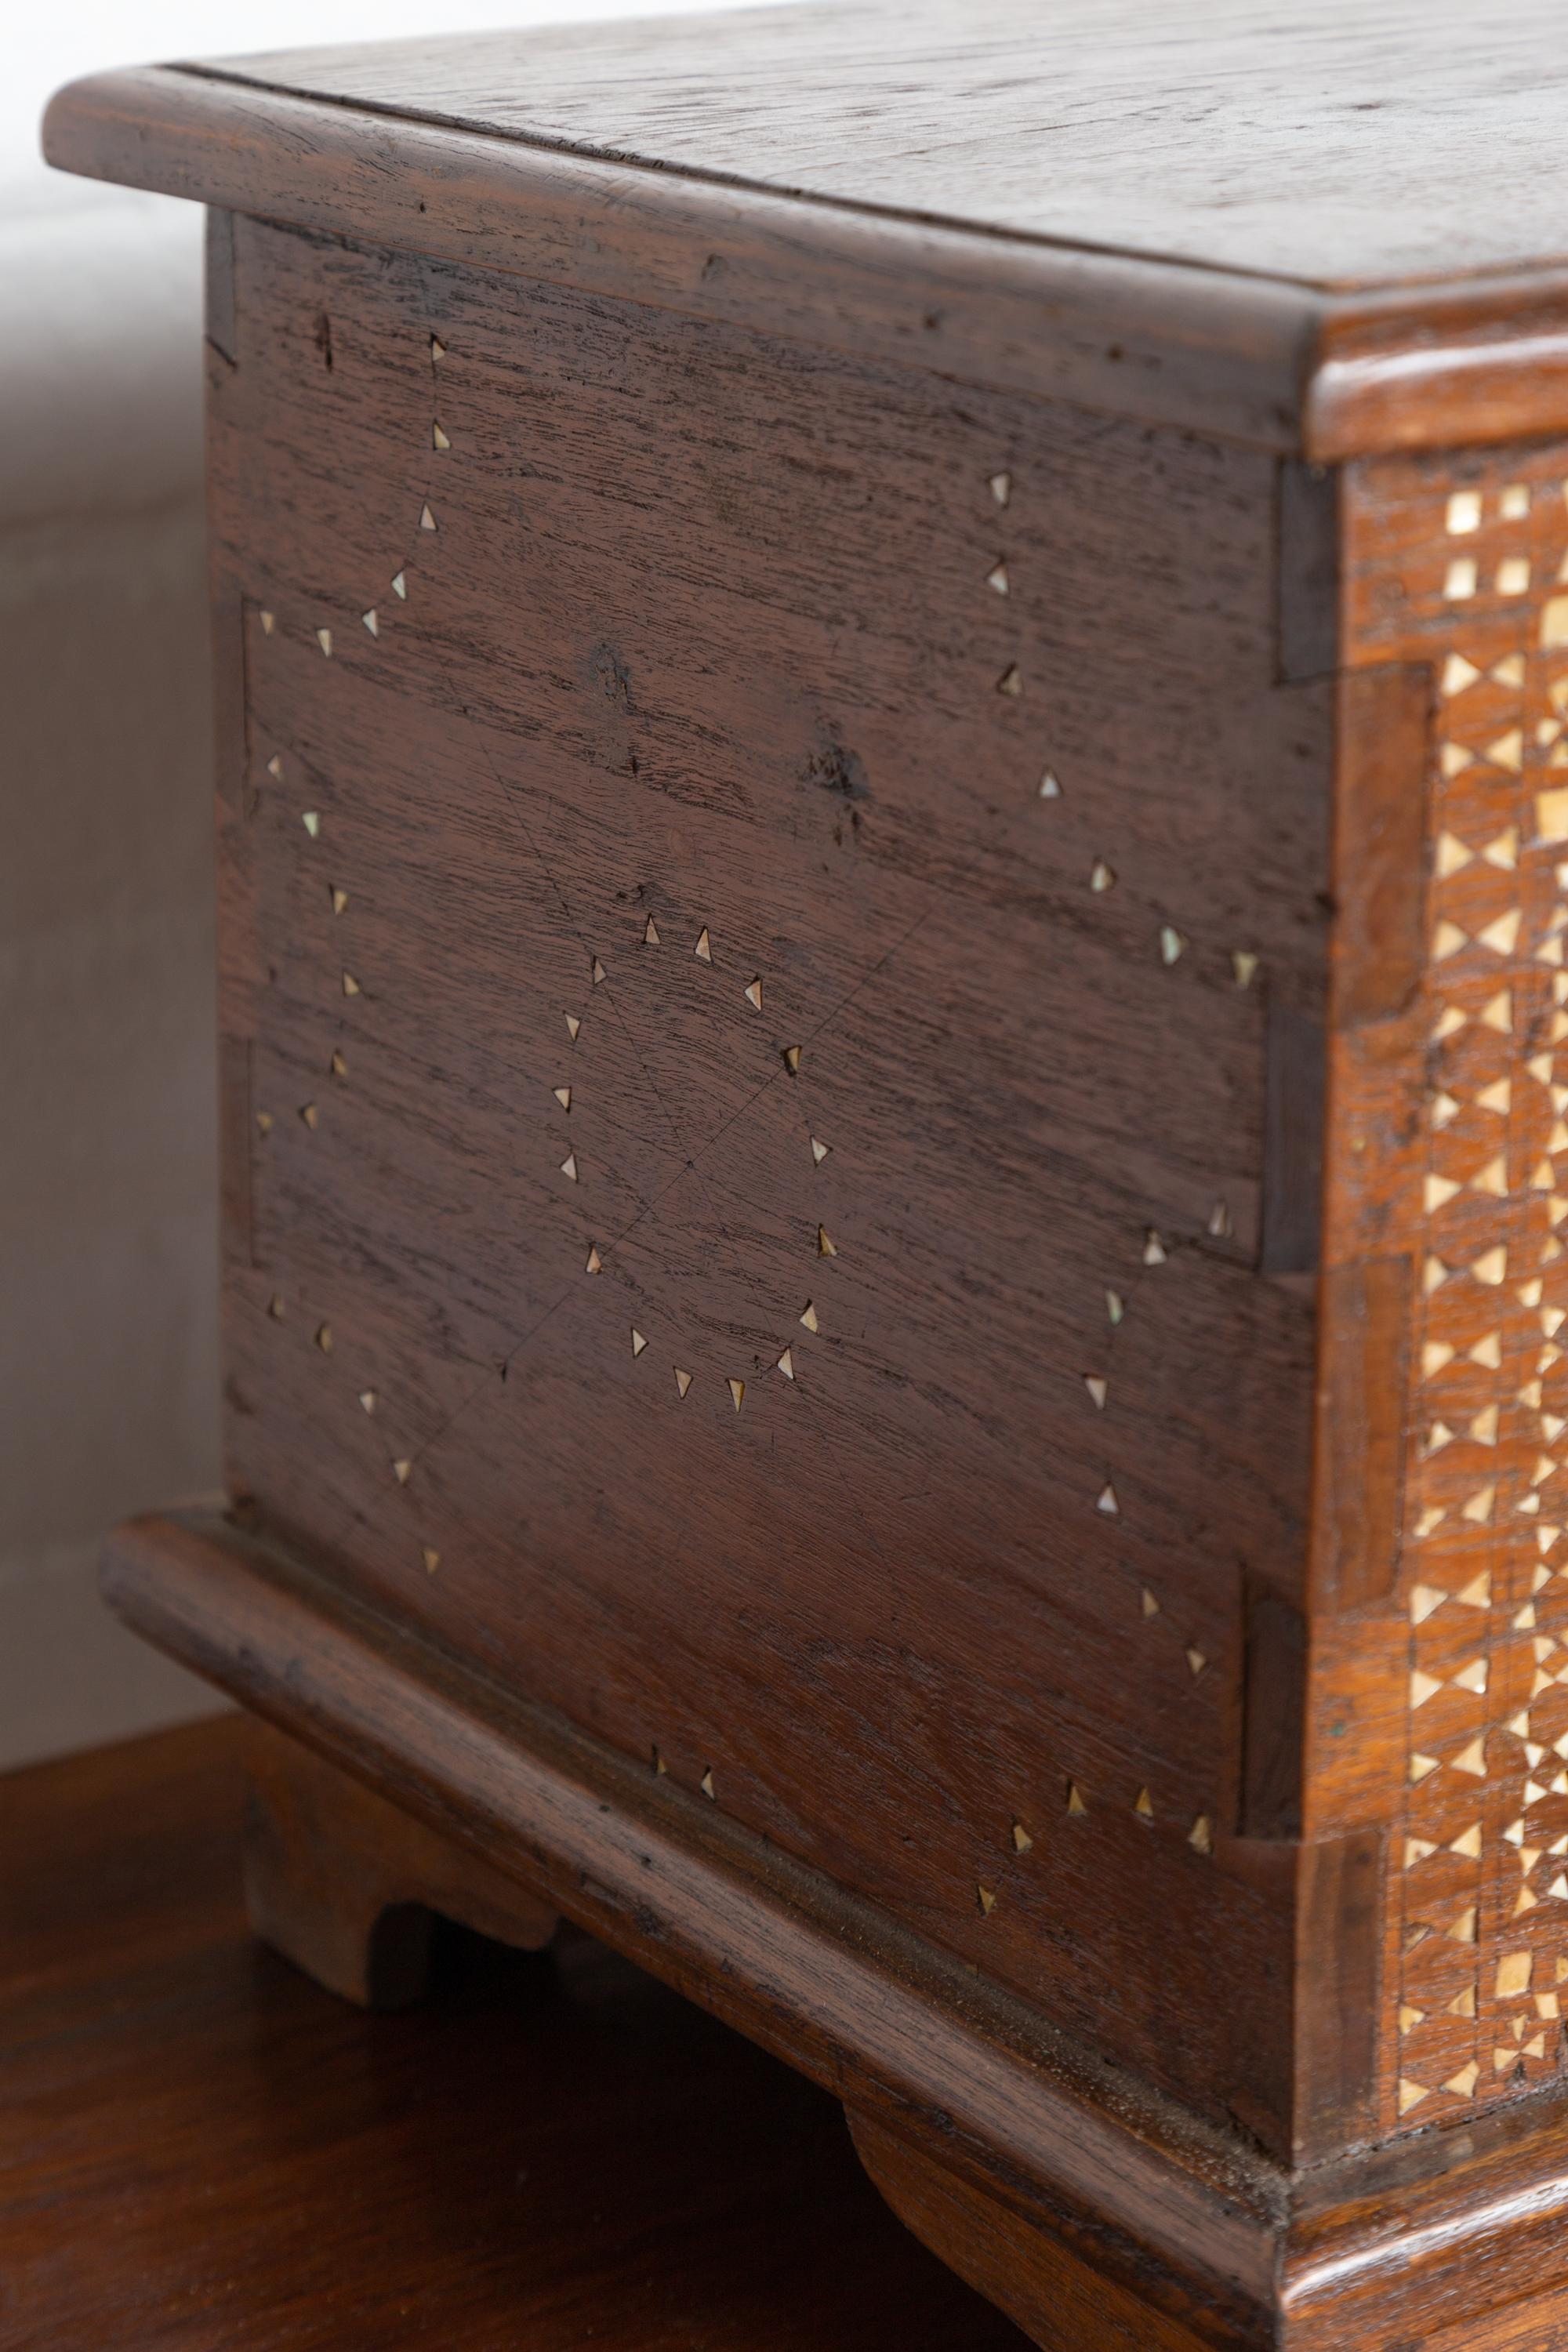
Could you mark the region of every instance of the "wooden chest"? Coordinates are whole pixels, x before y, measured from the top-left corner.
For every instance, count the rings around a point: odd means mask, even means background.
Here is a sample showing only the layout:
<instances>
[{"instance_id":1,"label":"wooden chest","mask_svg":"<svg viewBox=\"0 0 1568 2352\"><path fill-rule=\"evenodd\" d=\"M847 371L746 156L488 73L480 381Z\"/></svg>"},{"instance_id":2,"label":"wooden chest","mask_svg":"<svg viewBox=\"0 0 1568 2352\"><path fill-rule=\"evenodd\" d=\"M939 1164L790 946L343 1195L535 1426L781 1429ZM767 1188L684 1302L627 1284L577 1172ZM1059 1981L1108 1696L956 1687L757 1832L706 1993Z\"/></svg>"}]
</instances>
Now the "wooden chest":
<instances>
[{"instance_id":1,"label":"wooden chest","mask_svg":"<svg viewBox=\"0 0 1568 2352\"><path fill-rule=\"evenodd\" d=\"M1568 1958L1568 333L1563 106L1551 12L1331 5L1294 32L1247 0L1205 37L1135 0L1068 20L991 0L322 52L100 78L55 101L53 159L209 205L210 486L216 644L229 1507L123 1529L106 1572L115 1606L290 1736L259 1752L253 1891L258 1923L334 1982L383 1995L411 1984L410 1902L537 1940L563 1909L834 2086L870 2172L910 2226L1047 2345L1549 2347L1568 2329L1561 2004Z\"/></svg>"}]
</instances>

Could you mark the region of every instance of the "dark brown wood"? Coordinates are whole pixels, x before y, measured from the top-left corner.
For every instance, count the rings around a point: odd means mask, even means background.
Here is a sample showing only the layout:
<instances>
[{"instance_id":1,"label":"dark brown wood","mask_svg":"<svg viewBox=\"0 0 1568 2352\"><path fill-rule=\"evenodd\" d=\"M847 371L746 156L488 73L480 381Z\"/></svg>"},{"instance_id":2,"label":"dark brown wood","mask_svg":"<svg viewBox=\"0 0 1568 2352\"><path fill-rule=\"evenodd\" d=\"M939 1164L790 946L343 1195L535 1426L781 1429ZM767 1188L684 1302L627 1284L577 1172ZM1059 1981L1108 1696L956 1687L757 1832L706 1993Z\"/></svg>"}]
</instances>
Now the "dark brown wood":
<instances>
[{"instance_id":1,"label":"dark brown wood","mask_svg":"<svg viewBox=\"0 0 1568 2352\"><path fill-rule=\"evenodd\" d=\"M1303 352L1314 333L1318 302L1301 288L931 226L915 234L896 220L836 207L811 207L809 257L802 252L801 204L772 194L611 165L587 155L446 130L181 71L159 68L95 77L57 98L46 123L47 153L61 167L350 238L395 247L616 300L644 300L712 321L1019 391L1089 403L1128 415L1215 429L1272 451L1300 445Z\"/></svg>"},{"instance_id":2,"label":"dark brown wood","mask_svg":"<svg viewBox=\"0 0 1568 2352\"><path fill-rule=\"evenodd\" d=\"M893 1929L872 1904L791 1860L713 1805L491 1684L304 1572L275 1546L215 1519L150 1521L122 1532L106 1562L106 1592L128 1622L227 1688L247 1706L384 1794L834 2090L859 2116L925 2130L973 2182L997 2195L1021 2179L1093 2216L1091 2259L1111 2277L1161 2278L1176 2304L1215 2314L1221 2341L1245 2341L1270 2292L1272 2178L1252 2152L1200 2126L1121 2068L1093 2059L1021 2003L921 1940Z\"/></svg>"},{"instance_id":3,"label":"dark brown wood","mask_svg":"<svg viewBox=\"0 0 1568 2352\"><path fill-rule=\"evenodd\" d=\"M1298 2000L1299 2040L1297 2056L1302 2092L1298 2128L1301 2147L1310 2153L1372 2141L1377 2134L1379 2042L1387 1840L1374 1828L1307 1845L1298 1883L1301 1927Z\"/></svg>"},{"instance_id":4,"label":"dark brown wood","mask_svg":"<svg viewBox=\"0 0 1568 2352\"><path fill-rule=\"evenodd\" d=\"M1344 289L1568 267L1568 243L1556 193L1563 74L1551 0L1521 0L1480 52L1465 0L1433 0L1416 25L1398 0L1328 0L1304 18L1268 0L1245 0L1218 18L1172 19L1155 0L1103 0L1094 15L1042 14L1025 0L986 0L960 11L942 0L868 0L850 16L829 5L626 25L608 42L595 26L267 53L200 68L265 88L421 121L873 211ZM1432 139L1436 116L1463 122L1463 142Z\"/></svg>"},{"instance_id":5,"label":"dark brown wood","mask_svg":"<svg viewBox=\"0 0 1568 2352\"><path fill-rule=\"evenodd\" d=\"M1331 1268L1324 1276L1323 1312L1336 1333L1336 1346L1324 1356L1319 1466L1320 1556L1316 1599L1327 1614L1385 1600L1397 1579L1405 1447L1404 1413L1412 1294L1411 1270L1402 1258L1387 1258Z\"/></svg>"},{"instance_id":6,"label":"dark brown wood","mask_svg":"<svg viewBox=\"0 0 1568 2352\"><path fill-rule=\"evenodd\" d=\"M1285 1003L1271 1007L1268 1034L1264 1108L1263 1171L1259 1271L1273 1276L1315 1273L1319 1263L1321 1188L1325 1039L1322 1022Z\"/></svg>"},{"instance_id":7,"label":"dark brown wood","mask_svg":"<svg viewBox=\"0 0 1568 2352\"><path fill-rule=\"evenodd\" d=\"M226 964L234 955L234 893L223 887L226 861L244 839L254 813L247 747L249 700L246 659L246 615L243 593L216 583L211 599L214 694L215 837L218 851L219 957ZM221 1242L226 1263L245 1268L251 1264L252 1161L256 1133L252 1077L254 1052L251 1023L241 1020L222 1024L218 1053ZM234 366L233 224L227 215L209 215L208 266L216 280L208 305L218 313L218 331L228 339L226 352L209 334L208 366L221 376Z\"/></svg>"},{"instance_id":8,"label":"dark brown wood","mask_svg":"<svg viewBox=\"0 0 1568 2352\"><path fill-rule=\"evenodd\" d=\"M1278 595L1280 673L1286 680L1300 681L1331 674L1337 668L1339 649L1338 587L1340 566L1339 526L1340 473L1335 467L1294 459L1281 462L1278 493L1279 542Z\"/></svg>"},{"instance_id":9,"label":"dark brown wood","mask_svg":"<svg viewBox=\"0 0 1568 2352\"><path fill-rule=\"evenodd\" d=\"M1330 686L1277 683L1270 462L970 392L933 407L928 382L601 305L347 252L247 222L239 230L241 367L216 379L212 513L226 590L247 589L252 819L227 848L225 1033L252 1036L251 1263L228 1283L229 1475L266 1520L367 1595L533 1692L810 1862L1224 2119L1279 2084L1292 1915L1288 1892L1232 1867L1242 1591L1210 1532L1217 1478L1237 1551L1289 1601L1303 1580L1311 1399L1310 1298L1253 1279L1267 1149L1265 1030L1321 1013ZM1163 1949L1098 1895L1109 1877L1137 1882L1148 1919L1202 1919L1236 1951L1243 1998L1214 1982L1202 1938ZM1283 1265L1309 1256L1315 1130L1302 1118L1274 1157L1289 1178ZM1159 580L1163 649L1129 660L1113 610ZM809 388L810 432L782 479L778 420ZM1184 768L1205 795L1198 825L1173 794ZM1217 719L1207 681L1223 657L1234 686Z\"/></svg>"},{"instance_id":10,"label":"dark brown wood","mask_svg":"<svg viewBox=\"0 0 1568 2352\"><path fill-rule=\"evenodd\" d=\"M232 366L237 362L234 275L234 216L221 210L209 210L206 216L206 246L205 259L206 296L205 327L206 342L221 360Z\"/></svg>"},{"instance_id":11,"label":"dark brown wood","mask_svg":"<svg viewBox=\"0 0 1568 2352\"><path fill-rule=\"evenodd\" d=\"M231 209L214 247L211 505L221 662L222 1024L228 1065L228 1524L133 1531L110 1574L132 1617L453 1844L610 1935L837 2088L900 2210L1037 2332L1086 2343L1148 2323L1214 2345L1527 2341L1542 2295L1568 1970L1568 424L1561 225L1543 164L1521 196L1489 160L1505 91L1517 156L1541 155L1550 95L1529 11L1484 58L1447 0L1412 38L1380 6L1288 26L1258 1L1195 33L1124 0L1093 23L921 8L628 33L595 76L579 35L160 71L78 86L50 113L57 158Z\"/></svg>"},{"instance_id":12,"label":"dark brown wood","mask_svg":"<svg viewBox=\"0 0 1568 2352\"><path fill-rule=\"evenodd\" d=\"M1342 752L1334 852L1336 920L1333 953L1335 1021L1342 1030L1401 1013L1409 1006L1419 986L1426 958L1426 805L1421 786L1434 703L1432 675L1424 664L1390 664L1350 671L1340 683Z\"/></svg>"},{"instance_id":13,"label":"dark brown wood","mask_svg":"<svg viewBox=\"0 0 1568 2352\"><path fill-rule=\"evenodd\" d=\"M1089 2352L1138 2296L1160 2341L1336 2352L1346 2343L1401 2352L1428 2322L1507 2347L1521 2305L1555 2291L1568 2208L1560 2095L1479 2111L1463 2134L1426 2133L1291 2173L1193 2120L924 1947L889 1933L869 1906L801 1869L692 1797L458 1667L421 1640L346 1602L277 1552L217 1520L151 1522L122 1534L106 1564L110 1596L130 1623L479 1856L609 1939L846 2098L871 2168L900 2210L1057 2352ZM1321 1919L1323 1899L1353 1927L1347 1961L1318 1985L1352 2039L1331 2065L1350 2084L1359 2021L1352 1960L1367 1885L1366 1863L1347 1850L1309 1884L1306 1915ZM1329 2078L1323 2019L1315 2062Z\"/></svg>"},{"instance_id":14,"label":"dark brown wood","mask_svg":"<svg viewBox=\"0 0 1568 2352\"><path fill-rule=\"evenodd\" d=\"M247 1788L244 1869L247 1906L257 1933L327 1988L366 2007L391 2009L410 2004L426 1990L434 1920L444 1916L525 1951L542 1948L555 1932L556 1914L520 1895L516 1884L454 1848L417 1821L293 1741L255 1721L246 1727Z\"/></svg>"},{"instance_id":15,"label":"dark brown wood","mask_svg":"<svg viewBox=\"0 0 1568 2352\"><path fill-rule=\"evenodd\" d=\"M881 2124L851 2115L851 2129L861 2161L893 2210L915 2235L1044 2345L1093 2345L1110 2352L1192 2352L1215 2340L1205 2330L1199 2334L1140 2294L1110 2281L1073 2249L1069 2216L1058 2211L1044 2216L984 2193Z\"/></svg>"},{"instance_id":16,"label":"dark brown wood","mask_svg":"<svg viewBox=\"0 0 1568 2352\"><path fill-rule=\"evenodd\" d=\"M240 1901L241 1737L229 1718L6 1777L0 1812L0 2056L6 2118L0 2142L0 2267L6 2352L405 2352L460 2344L475 2352L554 2352L565 2341L625 2352L688 2352L694 2340L745 2352L1001 2352L1022 2340L901 2231L861 2175L833 2101L587 1938L564 1937L548 1957L525 1958L454 1932L437 1938L429 2005L390 2021L348 2009L252 1943Z\"/></svg>"},{"instance_id":17,"label":"dark brown wood","mask_svg":"<svg viewBox=\"0 0 1568 2352\"><path fill-rule=\"evenodd\" d=\"M632 28L607 51L590 29L306 52L100 79L61 94L45 127L49 155L65 167L608 295L664 300L688 311L1239 438L1322 466L1378 447L1494 440L1552 430L1568 404L1568 269L1555 204L1550 7L1535 0L1480 59L1458 0L1411 28L1390 3L1281 21L1270 0L1184 38L1148 0L1125 0L1115 25L999 5L980 23L933 0L916 12L886 0L881 10L799 9ZM1468 126L1461 153L1430 134L1434 112ZM826 127L847 108L853 136Z\"/></svg>"},{"instance_id":18,"label":"dark brown wood","mask_svg":"<svg viewBox=\"0 0 1568 2352\"><path fill-rule=\"evenodd\" d=\"M1242 1800L1240 1828L1244 1838L1294 1841L1300 1835L1302 1754L1301 1717L1304 1685L1306 1629L1301 1612L1260 1580L1245 1592L1246 1646L1243 1664Z\"/></svg>"}]
</instances>

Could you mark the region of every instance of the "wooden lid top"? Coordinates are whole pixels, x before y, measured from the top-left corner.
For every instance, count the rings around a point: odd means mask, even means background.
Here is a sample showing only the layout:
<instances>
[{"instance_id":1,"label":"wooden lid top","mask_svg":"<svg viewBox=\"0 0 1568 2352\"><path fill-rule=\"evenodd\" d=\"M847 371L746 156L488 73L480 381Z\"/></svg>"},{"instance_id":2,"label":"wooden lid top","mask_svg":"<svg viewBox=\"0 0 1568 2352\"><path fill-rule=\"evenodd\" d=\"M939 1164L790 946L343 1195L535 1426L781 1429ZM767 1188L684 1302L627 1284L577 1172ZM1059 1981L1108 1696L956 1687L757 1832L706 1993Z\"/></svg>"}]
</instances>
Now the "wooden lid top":
<instances>
[{"instance_id":1,"label":"wooden lid top","mask_svg":"<svg viewBox=\"0 0 1568 2352\"><path fill-rule=\"evenodd\" d=\"M1037 238L1347 289L1568 262L1568 54L1560 0L1518 0L1494 14L1468 0L1214 0L1185 9L1157 0L864 0L826 5L257 55L215 68L262 86L785 194Z\"/></svg>"},{"instance_id":2,"label":"wooden lid top","mask_svg":"<svg viewBox=\"0 0 1568 2352\"><path fill-rule=\"evenodd\" d=\"M705 247L682 301L822 340L887 342L872 314L903 283L902 352L940 367L1330 457L1355 448L1558 429L1568 424L1568 74L1558 0L1526 0L1485 19L1469 0L1211 0L1199 11L1152 0L861 0L858 3L266 55L78 84L51 109L46 146L62 166L616 292L650 289L646 246ZM377 169L353 200L337 180L374 155ZM625 262L623 286L606 264L605 229Z\"/></svg>"}]
</instances>

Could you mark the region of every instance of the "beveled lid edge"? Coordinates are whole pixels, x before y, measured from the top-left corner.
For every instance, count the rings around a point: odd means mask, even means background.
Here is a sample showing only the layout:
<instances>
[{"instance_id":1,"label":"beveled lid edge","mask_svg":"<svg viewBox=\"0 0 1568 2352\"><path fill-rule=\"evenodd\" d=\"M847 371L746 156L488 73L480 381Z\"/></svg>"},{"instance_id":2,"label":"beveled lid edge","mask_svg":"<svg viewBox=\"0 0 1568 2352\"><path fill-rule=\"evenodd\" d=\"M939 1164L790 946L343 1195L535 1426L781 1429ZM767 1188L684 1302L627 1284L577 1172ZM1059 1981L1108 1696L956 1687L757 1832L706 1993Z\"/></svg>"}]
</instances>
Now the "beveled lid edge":
<instances>
[{"instance_id":1,"label":"beveled lid edge","mask_svg":"<svg viewBox=\"0 0 1568 2352\"><path fill-rule=\"evenodd\" d=\"M44 118L44 152L55 166L347 239L418 252L931 372L946 379L1052 399L1330 465L1376 451L1470 445L1568 430L1568 276L1553 273L1334 296L1284 280L941 225L426 121L412 116L289 93L205 67L173 66L92 75L60 90Z\"/></svg>"}]
</instances>

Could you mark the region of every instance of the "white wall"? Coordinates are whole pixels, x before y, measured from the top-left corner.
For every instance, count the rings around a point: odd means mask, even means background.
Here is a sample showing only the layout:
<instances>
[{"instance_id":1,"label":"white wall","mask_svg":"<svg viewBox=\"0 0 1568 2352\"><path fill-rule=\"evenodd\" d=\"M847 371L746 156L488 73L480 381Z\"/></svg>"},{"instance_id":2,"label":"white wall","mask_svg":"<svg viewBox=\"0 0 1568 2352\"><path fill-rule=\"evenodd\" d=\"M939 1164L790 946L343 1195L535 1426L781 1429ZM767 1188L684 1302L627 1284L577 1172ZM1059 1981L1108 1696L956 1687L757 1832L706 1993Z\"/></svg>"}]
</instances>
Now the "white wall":
<instances>
[{"instance_id":1,"label":"white wall","mask_svg":"<svg viewBox=\"0 0 1568 2352\"><path fill-rule=\"evenodd\" d=\"M0 107L0 1768L143 1728L216 1705L214 1695L122 1633L97 1603L92 1570L101 1534L118 1517L216 1489L216 1206L208 679L200 498L200 221L193 207L49 174L36 155L37 119L50 92L68 78L116 64L433 31L440 12L407 0L51 0L7 17ZM469 26L657 14L644 0L467 1Z\"/></svg>"}]
</instances>

